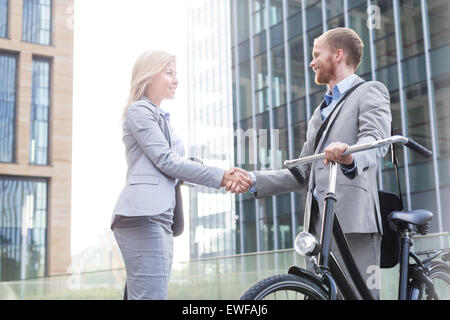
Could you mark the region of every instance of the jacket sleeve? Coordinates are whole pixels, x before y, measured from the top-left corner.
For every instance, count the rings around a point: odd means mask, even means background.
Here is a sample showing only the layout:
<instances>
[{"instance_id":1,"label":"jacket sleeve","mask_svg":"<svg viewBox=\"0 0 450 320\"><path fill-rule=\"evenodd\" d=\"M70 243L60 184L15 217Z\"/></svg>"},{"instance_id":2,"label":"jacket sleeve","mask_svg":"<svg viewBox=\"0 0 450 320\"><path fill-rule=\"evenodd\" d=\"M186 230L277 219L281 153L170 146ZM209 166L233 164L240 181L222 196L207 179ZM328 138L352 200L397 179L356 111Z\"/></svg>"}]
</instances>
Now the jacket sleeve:
<instances>
[{"instance_id":1,"label":"jacket sleeve","mask_svg":"<svg viewBox=\"0 0 450 320\"><path fill-rule=\"evenodd\" d=\"M132 105L127 112L126 120L132 134L135 138L138 144L143 150L148 157L160 171L169 176L174 178L178 178L184 181L216 188L220 188L225 170L219 168L206 166L189 160L179 156L171 149L158 123L158 115L146 107L137 105Z\"/></svg>"},{"instance_id":2,"label":"jacket sleeve","mask_svg":"<svg viewBox=\"0 0 450 320\"><path fill-rule=\"evenodd\" d=\"M371 81L365 92L361 96L359 100L359 130L356 144L366 143L386 138L390 136L391 123L392 119L391 115L389 93L385 85L377 81ZM357 153L353 154L356 165L356 174L360 175L365 171L371 168L378 166L380 160L384 157L388 150L388 146L380 148Z\"/></svg>"}]
</instances>

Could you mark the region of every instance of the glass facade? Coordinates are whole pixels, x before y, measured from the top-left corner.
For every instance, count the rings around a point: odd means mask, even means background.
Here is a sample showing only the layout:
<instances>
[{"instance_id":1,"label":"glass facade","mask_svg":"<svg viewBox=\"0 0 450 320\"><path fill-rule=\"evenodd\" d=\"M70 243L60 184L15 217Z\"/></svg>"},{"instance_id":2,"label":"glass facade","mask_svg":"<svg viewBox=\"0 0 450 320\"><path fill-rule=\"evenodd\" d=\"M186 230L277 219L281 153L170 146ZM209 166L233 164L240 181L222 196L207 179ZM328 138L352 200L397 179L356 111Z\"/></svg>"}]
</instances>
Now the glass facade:
<instances>
[{"instance_id":1,"label":"glass facade","mask_svg":"<svg viewBox=\"0 0 450 320\"><path fill-rule=\"evenodd\" d=\"M189 151L187 156L201 159L205 164L222 168L229 168L233 166L233 146L231 68L231 50L230 11L229 2L225 0L190 0L188 6L191 13L188 17L189 32L188 51L188 90L189 94L188 107ZM223 190L218 190L198 185L194 188L189 188L189 201L190 257L193 259L234 254L236 242L236 227L234 195L227 193Z\"/></svg>"},{"instance_id":2,"label":"glass facade","mask_svg":"<svg viewBox=\"0 0 450 320\"><path fill-rule=\"evenodd\" d=\"M0 138L0 162L14 162L15 133L16 96L17 60L16 55L9 54L0 52Z\"/></svg>"},{"instance_id":3,"label":"glass facade","mask_svg":"<svg viewBox=\"0 0 450 320\"><path fill-rule=\"evenodd\" d=\"M8 34L8 0L0 0L0 38L6 38Z\"/></svg>"},{"instance_id":4,"label":"glass facade","mask_svg":"<svg viewBox=\"0 0 450 320\"><path fill-rule=\"evenodd\" d=\"M31 116L30 151L30 164L43 165L48 165L49 127L50 90L50 81L51 61L48 59L38 58L34 58L32 65L32 93Z\"/></svg>"},{"instance_id":5,"label":"glass facade","mask_svg":"<svg viewBox=\"0 0 450 320\"><path fill-rule=\"evenodd\" d=\"M1 257L0 264L0 281L6 281L41 277L45 276L46 264L47 197L47 181L42 179L34 179L4 176L0 176L0 253Z\"/></svg>"},{"instance_id":6,"label":"glass facade","mask_svg":"<svg viewBox=\"0 0 450 320\"><path fill-rule=\"evenodd\" d=\"M45 45L51 45L52 25L52 0L23 0L23 11L22 34L22 40L25 41Z\"/></svg>"}]
</instances>

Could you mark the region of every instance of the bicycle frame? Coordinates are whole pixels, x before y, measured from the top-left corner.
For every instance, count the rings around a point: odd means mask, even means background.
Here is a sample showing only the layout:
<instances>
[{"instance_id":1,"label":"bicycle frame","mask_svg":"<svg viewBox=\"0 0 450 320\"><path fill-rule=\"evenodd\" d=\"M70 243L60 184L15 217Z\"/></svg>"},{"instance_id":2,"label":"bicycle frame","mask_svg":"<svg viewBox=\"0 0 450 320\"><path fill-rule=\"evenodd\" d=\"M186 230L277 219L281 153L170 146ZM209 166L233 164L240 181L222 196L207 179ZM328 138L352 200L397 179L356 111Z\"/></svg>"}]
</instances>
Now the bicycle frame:
<instances>
[{"instance_id":1,"label":"bicycle frame","mask_svg":"<svg viewBox=\"0 0 450 320\"><path fill-rule=\"evenodd\" d=\"M337 163L330 163L330 167L328 191L325 200L324 216L322 222L320 240L320 251L318 259L319 272L322 276L322 281L326 281L330 290L330 299L337 299L337 286L346 299L358 299L357 295L346 277L341 267L331 252L331 247L332 235L335 237L337 245L342 256L342 259L355 286L360 296L366 300L375 300L357 267L350 250L344 233L342 230L335 212L335 205L337 201L335 193L336 188L337 168ZM407 227L401 229L401 249L400 266L399 291L398 295L400 300L406 299L408 292L408 272L411 242L410 235L410 231ZM363 151L388 145L395 143L400 142L420 153L430 156L431 152L410 139L400 136L393 136L382 140L359 145L350 146L342 155ZM301 164L323 159L326 155L322 153L298 159L284 161L285 166L291 168ZM423 281L427 283L426 275L424 275Z\"/></svg>"},{"instance_id":2,"label":"bicycle frame","mask_svg":"<svg viewBox=\"0 0 450 320\"><path fill-rule=\"evenodd\" d=\"M335 193L336 185L337 167L337 163L330 163L330 173L328 191L325 200L324 218L322 219L321 238L320 242L321 246L321 250L318 261L320 269L326 277L330 287L333 288L337 285L348 299L357 299L357 295L353 291L351 286L335 257L330 255L331 249L332 233L334 236L338 247L351 278L355 284L357 290L363 299L370 300L375 300L363 279L357 267L350 250L344 233L342 230L335 212L335 205L337 201ZM330 299L336 299L336 293L331 290ZM337 278L335 282L333 275Z\"/></svg>"},{"instance_id":3,"label":"bicycle frame","mask_svg":"<svg viewBox=\"0 0 450 320\"><path fill-rule=\"evenodd\" d=\"M425 284L433 297L434 293L435 294L433 281L427 276L427 273L436 267L440 267L444 266L448 269L448 265L443 262L434 260L436 258L442 254L450 253L450 248L444 249L424 251L416 253L411 250L412 244L412 240L408 246L405 245L401 247L402 252L408 251L409 258L412 258L417 264L405 264L400 268L403 274L407 272L408 280L411 280L405 289L399 290L399 299L417 300L419 297L421 284ZM421 255L426 255L429 256L421 261L418 256ZM408 231L408 226L404 226L404 231ZM439 299L435 295L434 298Z\"/></svg>"},{"instance_id":4,"label":"bicycle frame","mask_svg":"<svg viewBox=\"0 0 450 320\"><path fill-rule=\"evenodd\" d=\"M401 237L400 258L399 260L400 264L400 270L398 296L398 300L407 300L408 282L408 272L410 252L411 242L411 236L410 231L407 227L400 230Z\"/></svg>"}]
</instances>

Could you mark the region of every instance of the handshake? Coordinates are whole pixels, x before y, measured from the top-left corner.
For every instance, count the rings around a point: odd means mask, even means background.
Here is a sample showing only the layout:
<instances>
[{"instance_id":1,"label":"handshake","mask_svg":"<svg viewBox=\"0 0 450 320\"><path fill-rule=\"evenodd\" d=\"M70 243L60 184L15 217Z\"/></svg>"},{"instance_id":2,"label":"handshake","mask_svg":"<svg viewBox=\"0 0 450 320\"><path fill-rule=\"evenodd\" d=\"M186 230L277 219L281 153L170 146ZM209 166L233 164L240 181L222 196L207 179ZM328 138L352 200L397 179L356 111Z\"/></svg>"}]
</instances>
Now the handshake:
<instances>
[{"instance_id":1,"label":"handshake","mask_svg":"<svg viewBox=\"0 0 450 320\"><path fill-rule=\"evenodd\" d=\"M246 170L239 168L232 168L229 170L225 171L222 181L221 187L225 187L226 191L230 191L237 194L241 193L245 193L253 186L253 182L249 174Z\"/></svg>"}]
</instances>

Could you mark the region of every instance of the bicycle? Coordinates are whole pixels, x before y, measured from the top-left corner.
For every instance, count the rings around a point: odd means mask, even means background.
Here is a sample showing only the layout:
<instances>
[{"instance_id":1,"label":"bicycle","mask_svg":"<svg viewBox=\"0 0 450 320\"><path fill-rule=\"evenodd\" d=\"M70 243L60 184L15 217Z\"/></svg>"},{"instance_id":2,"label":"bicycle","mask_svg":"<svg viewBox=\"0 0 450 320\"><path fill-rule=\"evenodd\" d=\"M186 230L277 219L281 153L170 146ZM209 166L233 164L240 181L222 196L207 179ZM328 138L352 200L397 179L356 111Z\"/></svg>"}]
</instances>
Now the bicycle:
<instances>
[{"instance_id":1,"label":"bicycle","mask_svg":"<svg viewBox=\"0 0 450 320\"><path fill-rule=\"evenodd\" d=\"M357 268L349 247L334 210L337 199L335 193L336 187L337 163L330 163L329 184L325 204L320 238L320 242L310 233L303 231L296 236L294 243L295 251L304 257L308 257L313 266L314 272L295 266L290 267L287 274L275 275L257 282L241 296L241 300L259 300L278 297L284 291L283 297L308 300L329 300L346 299L355 300L361 297L365 300L375 300ZM433 215L429 210L413 210L411 211L394 211L389 214L388 219L389 223L400 239L399 260L399 277L398 300L404 300L437 299L441 298L450 299L450 249L431 250L415 253L412 247L412 235L416 233L427 234ZM396 143L400 143L426 157L431 157L432 152L410 138L399 136L393 136L388 138L369 143L350 146L344 154L352 153L377 148ZM353 289L331 250L332 233L334 236L343 261L358 292ZM324 159L325 153L285 161L285 166L293 168L301 164ZM427 256L421 260L418 256ZM410 258L415 262L410 264Z\"/></svg>"}]
</instances>

